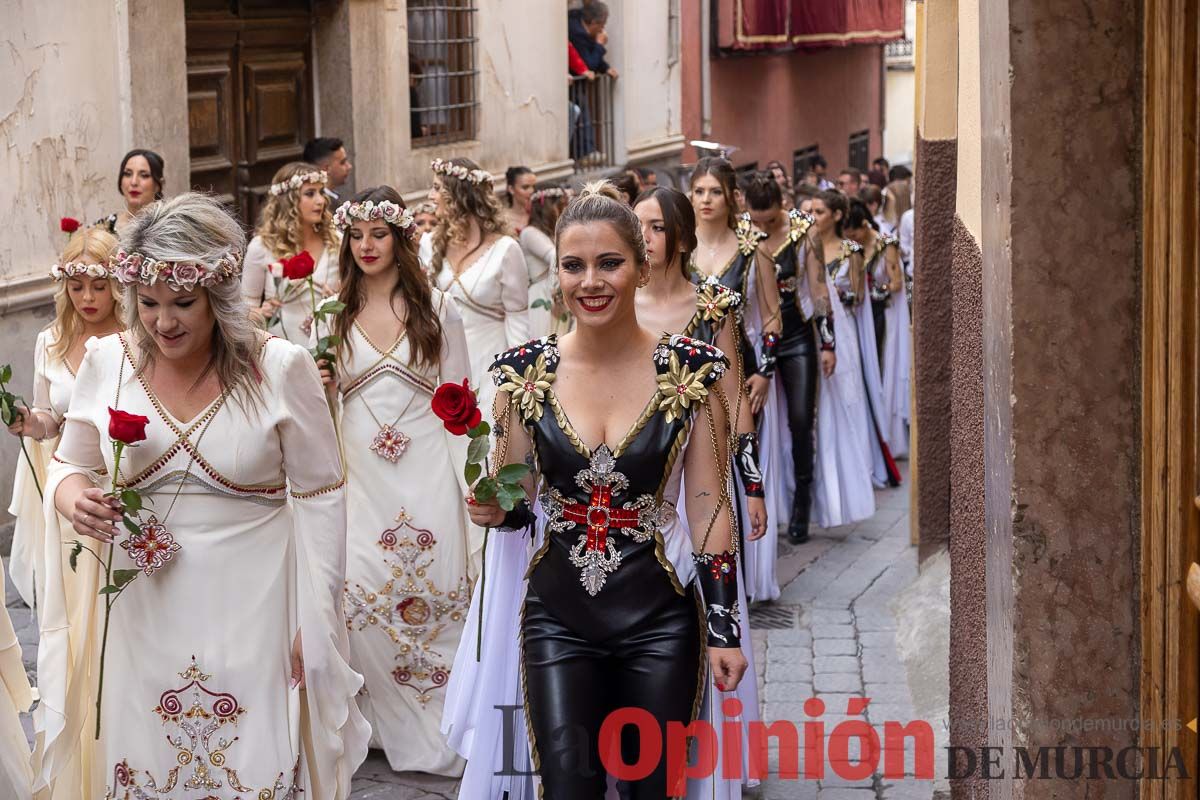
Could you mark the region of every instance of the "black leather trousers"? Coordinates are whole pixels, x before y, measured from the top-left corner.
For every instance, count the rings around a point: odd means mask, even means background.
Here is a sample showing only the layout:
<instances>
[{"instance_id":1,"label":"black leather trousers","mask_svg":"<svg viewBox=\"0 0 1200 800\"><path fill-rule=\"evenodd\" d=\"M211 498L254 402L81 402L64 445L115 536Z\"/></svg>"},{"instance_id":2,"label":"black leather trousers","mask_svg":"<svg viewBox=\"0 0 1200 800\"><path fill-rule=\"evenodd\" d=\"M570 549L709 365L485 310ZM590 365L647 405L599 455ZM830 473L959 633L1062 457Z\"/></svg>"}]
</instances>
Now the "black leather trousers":
<instances>
[{"instance_id":1,"label":"black leather trousers","mask_svg":"<svg viewBox=\"0 0 1200 800\"><path fill-rule=\"evenodd\" d=\"M791 439L795 489L789 530L807 529L810 515L815 452L814 447L814 427L818 373L818 359L812 323L801 323L789 327L785 318L785 333L777 352L777 379L783 382Z\"/></svg>"},{"instance_id":2,"label":"black leather trousers","mask_svg":"<svg viewBox=\"0 0 1200 800\"><path fill-rule=\"evenodd\" d=\"M692 585L680 597L652 553L652 544L629 551L622 545L623 562L596 598L579 593L578 569L557 562L554 547L534 569L524 603L522 649L525 695L544 800L603 800L607 776L600 758L600 729L607 715L622 707L646 709L658 724L663 753L649 777L623 787L631 800L663 800L667 795L665 740L667 722L691 723L702 676L703 653L700 608ZM624 726L620 746L624 764L639 763L640 741L637 727Z\"/></svg>"}]
</instances>

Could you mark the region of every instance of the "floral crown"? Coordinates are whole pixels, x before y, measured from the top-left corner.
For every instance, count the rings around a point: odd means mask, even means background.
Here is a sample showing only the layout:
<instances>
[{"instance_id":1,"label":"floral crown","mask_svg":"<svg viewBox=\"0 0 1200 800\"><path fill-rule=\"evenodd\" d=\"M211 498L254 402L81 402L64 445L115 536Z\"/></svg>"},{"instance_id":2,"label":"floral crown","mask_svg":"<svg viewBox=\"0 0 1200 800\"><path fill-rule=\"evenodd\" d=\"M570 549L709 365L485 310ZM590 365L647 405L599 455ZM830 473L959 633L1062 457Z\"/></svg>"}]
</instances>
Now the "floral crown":
<instances>
[{"instance_id":1,"label":"floral crown","mask_svg":"<svg viewBox=\"0 0 1200 800\"><path fill-rule=\"evenodd\" d=\"M436 204L430 201L426 200L415 206L411 210L414 215L425 214L436 214L437 207Z\"/></svg>"},{"instance_id":2,"label":"floral crown","mask_svg":"<svg viewBox=\"0 0 1200 800\"><path fill-rule=\"evenodd\" d=\"M410 234L415 228L413 214L407 209L391 201L376 202L368 200L361 203L344 202L335 212L333 216L334 225L341 231L351 226L354 220L371 222L381 220Z\"/></svg>"},{"instance_id":3,"label":"floral crown","mask_svg":"<svg viewBox=\"0 0 1200 800\"><path fill-rule=\"evenodd\" d=\"M298 189L309 183L318 183L325 184L329 181L327 171L319 170L294 175L286 180L272 184L269 189L270 196L278 196L292 190Z\"/></svg>"},{"instance_id":4,"label":"floral crown","mask_svg":"<svg viewBox=\"0 0 1200 800\"><path fill-rule=\"evenodd\" d=\"M476 184L481 184L492 181L491 175L484 170L468 170L465 166L459 165L438 158L431 161L431 168L434 173L454 177L460 180L467 180Z\"/></svg>"},{"instance_id":5,"label":"floral crown","mask_svg":"<svg viewBox=\"0 0 1200 800\"><path fill-rule=\"evenodd\" d=\"M198 262L173 262L156 260L137 253L128 253L121 248L110 260L110 269L113 277L124 285L139 284L151 286L160 281L164 282L174 291L190 291L197 285L208 287L241 274L242 253L234 249L211 265Z\"/></svg>"},{"instance_id":6,"label":"floral crown","mask_svg":"<svg viewBox=\"0 0 1200 800\"><path fill-rule=\"evenodd\" d=\"M61 265L56 264L51 267L49 274L54 281L60 281L75 277L110 278L114 276L107 265L103 264L76 262L69 262Z\"/></svg>"},{"instance_id":7,"label":"floral crown","mask_svg":"<svg viewBox=\"0 0 1200 800\"><path fill-rule=\"evenodd\" d=\"M558 187L552 187L536 191L531 197L531 202L538 203L543 203L548 200L552 200L556 199L565 198L569 196L567 191Z\"/></svg>"}]
</instances>

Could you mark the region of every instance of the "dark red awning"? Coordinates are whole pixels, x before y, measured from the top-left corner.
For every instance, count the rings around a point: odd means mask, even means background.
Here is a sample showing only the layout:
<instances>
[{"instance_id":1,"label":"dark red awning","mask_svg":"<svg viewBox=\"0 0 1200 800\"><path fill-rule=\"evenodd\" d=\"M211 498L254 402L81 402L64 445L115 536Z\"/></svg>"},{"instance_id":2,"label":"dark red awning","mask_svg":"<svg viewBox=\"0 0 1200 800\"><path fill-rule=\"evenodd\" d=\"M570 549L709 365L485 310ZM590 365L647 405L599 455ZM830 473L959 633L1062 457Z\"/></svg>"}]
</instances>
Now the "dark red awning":
<instances>
[{"instance_id":1,"label":"dark red awning","mask_svg":"<svg viewBox=\"0 0 1200 800\"><path fill-rule=\"evenodd\" d=\"M718 0L718 45L723 49L746 51L769 51L884 43L904 38L904 0Z\"/></svg>"}]
</instances>

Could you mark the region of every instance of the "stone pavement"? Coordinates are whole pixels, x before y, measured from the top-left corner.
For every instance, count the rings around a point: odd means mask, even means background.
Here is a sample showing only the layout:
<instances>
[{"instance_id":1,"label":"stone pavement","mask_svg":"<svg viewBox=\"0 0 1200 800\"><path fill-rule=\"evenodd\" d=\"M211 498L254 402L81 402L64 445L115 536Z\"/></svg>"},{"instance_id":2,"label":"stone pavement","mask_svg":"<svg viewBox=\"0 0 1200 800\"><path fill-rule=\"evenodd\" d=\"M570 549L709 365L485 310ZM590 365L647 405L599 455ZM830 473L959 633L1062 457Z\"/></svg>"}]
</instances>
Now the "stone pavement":
<instances>
[{"instance_id":1,"label":"stone pavement","mask_svg":"<svg viewBox=\"0 0 1200 800\"><path fill-rule=\"evenodd\" d=\"M824 721L826 738L846 718L847 702L852 697L871 697L865 717L878 730L886 719L903 723L916 719L909 681L924 681L936 695L947 679L942 675L909 675L898 653L896 635L899 624L892 611L897 596L917 578L916 548L909 544L908 483L902 488L877 492L878 512L870 519L853 526L815 531L810 541L798 547L781 541L778 571L783 594L775 603L755 605L751 615L764 721L788 720L798 724L811 719L804 711L804 700L815 696L825 703ZM857 781L840 779L826 765L826 776L819 780L779 780L779 753L774 746L770 751L771 777L745 795L762 800L929 800L945 781L883 778L882 763L873 776ZM353 800L428 800L457 797L457 782L413 773L392 773L380 751L373 751L354 778ZM9 590L8 604L31 676L36 662L36 636L29 611ZM934 775L945 775L943 720L928 719L938 737ZM905 753L905 775L912 776L914 757L910 744ZM851 764L858 758L858 747L850 748Z\"/></svg>"}]
</instances>

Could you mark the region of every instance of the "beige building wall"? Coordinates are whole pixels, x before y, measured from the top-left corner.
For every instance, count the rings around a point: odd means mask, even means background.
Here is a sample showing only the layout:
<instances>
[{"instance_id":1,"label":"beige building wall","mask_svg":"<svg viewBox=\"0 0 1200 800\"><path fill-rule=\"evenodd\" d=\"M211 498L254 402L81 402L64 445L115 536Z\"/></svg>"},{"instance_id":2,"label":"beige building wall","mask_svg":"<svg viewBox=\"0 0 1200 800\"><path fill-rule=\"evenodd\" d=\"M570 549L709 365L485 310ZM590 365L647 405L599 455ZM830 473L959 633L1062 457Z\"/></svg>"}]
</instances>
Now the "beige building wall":
<instances>
[{"instance_id":1,"label":"beige building wall","mask_svg":"<svg viewBox=\"0 0 1200 800\"><path fill-rule=\"evenodd\" d=\"M619 0L610 4L610 22L609 63L622 73L615 89L617 151L614 163L651 161L678 156L684 145L681 109L681 73L679 24L671 25L672 16L678 20L680 0Z\"/></svg>"}]
</instances>

